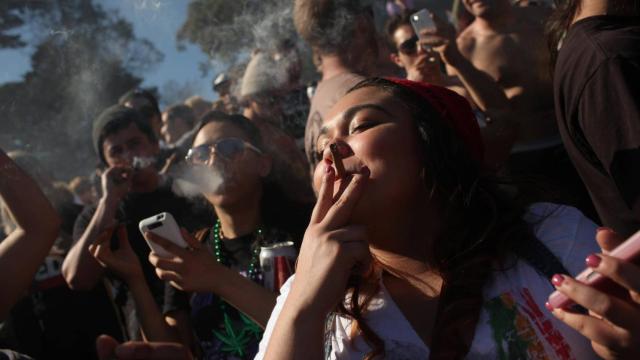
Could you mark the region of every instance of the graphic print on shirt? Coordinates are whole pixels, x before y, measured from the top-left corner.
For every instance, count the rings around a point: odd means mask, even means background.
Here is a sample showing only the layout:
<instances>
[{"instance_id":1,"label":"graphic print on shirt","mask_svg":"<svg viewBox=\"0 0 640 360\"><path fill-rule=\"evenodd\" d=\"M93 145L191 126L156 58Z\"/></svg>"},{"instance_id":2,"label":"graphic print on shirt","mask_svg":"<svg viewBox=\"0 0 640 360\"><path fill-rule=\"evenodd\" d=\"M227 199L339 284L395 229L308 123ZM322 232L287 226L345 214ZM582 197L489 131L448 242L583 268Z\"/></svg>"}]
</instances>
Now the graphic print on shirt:
<instances>
[{"instance_id":1,"label":"graphic print on shirt","mask_svg":"<svg viewBox=\"0 0 640 360\"><path fill-rule=\"evenodd\" d=\"M570 348L562 335L553 325L550 319L544 316L544 314L535 302L528 288L523 288L518 293L506 292L485 302L485 308L489 316L489 324L492 329L498 355L500 360L513 359L552 359L556 358L566 360L575 360ZM543 341L553 350L553 354L547 354Z\"/></svg>"},{"instance_id":2,"label":"graphic print on shirt","mask_svg":"<svg viewBox=\"0 0 640 360\"><path fill-rule=\"evenodd\" d=\"M191 300L192 317L208 320L200 323L194 323L194 329L203 352L202 358L209 360L219 360L252 359L257 352L259 341L262 337L262 329L242 313L226 303L222 304L217 296L211 293L193 293ZM226 311L220 311L222 305ZM242 271L241 275L245 276L246 272Z\"/></svg>"}]
</instances>

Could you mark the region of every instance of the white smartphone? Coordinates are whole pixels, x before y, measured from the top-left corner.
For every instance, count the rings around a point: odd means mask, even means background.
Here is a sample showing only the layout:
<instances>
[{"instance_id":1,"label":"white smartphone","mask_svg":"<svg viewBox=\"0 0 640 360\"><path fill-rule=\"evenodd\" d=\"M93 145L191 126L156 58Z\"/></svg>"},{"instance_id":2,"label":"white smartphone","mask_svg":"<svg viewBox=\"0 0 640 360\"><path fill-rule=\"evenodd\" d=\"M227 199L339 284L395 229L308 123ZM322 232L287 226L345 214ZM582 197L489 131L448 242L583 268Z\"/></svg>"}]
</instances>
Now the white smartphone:
<instances>
[{"instance_id":1,"label":"white smartphone","mask_svg":"<svg viewBox=\"0 0 640 360\"><path fill-rule=\"evenodd\" d=\"M415 13L410 16L410 20L415 33L419 38L421 32L426 29L434 31L436 30L436 25L433 19L430 11L426 9L423 9Z\"/></svg>"},{"instance_id":2,"label":"white smartphone","mask_svg":"<svg viewBox=\"0 0 640 360\"><path fill-rule=\"evenodd\" d=\"M587 268L576 277L576 280L593 287L601 291L626 300L629 296L629 292L624 288L610 279L600 274L589 268ZM640 230L613 250L609 255L635 264L640 266ZM565 295L558 291L554 291L549 298L549 304L554 308L560 308L567 309L574 305L573 301Z\"/></svg>"},{"instance_id":3,"label":"white smartphone","mask_svg":"<svg viewBox=\"0 0 640 360\"><path fill-rule=\"evenodd\" d=\"M173 216L169 212L164 212L145 219L139 222L139 229L143 234L148 231L162 237L183 248L189 247L188 245L182 236L180 229ZM170 257L173 255L159 245L149 240L146 240L152 251L162 257Z\"/></svg>"}]
</instances>

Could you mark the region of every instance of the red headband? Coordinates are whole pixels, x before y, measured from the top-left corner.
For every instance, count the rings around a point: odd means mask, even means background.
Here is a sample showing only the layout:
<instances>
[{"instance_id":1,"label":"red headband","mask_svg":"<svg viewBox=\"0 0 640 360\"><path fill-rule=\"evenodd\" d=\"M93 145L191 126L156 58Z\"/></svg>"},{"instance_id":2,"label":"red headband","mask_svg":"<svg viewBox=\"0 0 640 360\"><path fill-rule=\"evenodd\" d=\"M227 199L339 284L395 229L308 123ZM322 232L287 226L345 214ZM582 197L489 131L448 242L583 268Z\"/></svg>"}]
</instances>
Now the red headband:
<instances>
[{"instance_id":1,"label":"red headband","mask_svg":"<svg viewBox=\"0 0 640 360\"><path fill-rule=\"evenodd\" d=\"M395 78L385 78L394 83L412 91L427 101L436 111L453 129L456 134L464 143L472 158L482 164L484 157L484 147L480 129L469 103L466 99L454 92L446 88L426 83L410 81L410 80Z\"/></svg>"}]
</instances>

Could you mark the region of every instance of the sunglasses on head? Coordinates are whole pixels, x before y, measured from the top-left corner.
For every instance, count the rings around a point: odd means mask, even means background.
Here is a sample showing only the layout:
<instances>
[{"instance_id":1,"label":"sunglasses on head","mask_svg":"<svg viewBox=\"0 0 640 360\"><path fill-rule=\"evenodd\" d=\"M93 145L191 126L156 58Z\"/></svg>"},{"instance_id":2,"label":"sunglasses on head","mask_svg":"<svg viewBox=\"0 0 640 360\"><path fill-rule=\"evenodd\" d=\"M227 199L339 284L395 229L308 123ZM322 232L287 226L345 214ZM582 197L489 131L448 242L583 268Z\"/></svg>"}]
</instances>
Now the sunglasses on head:
<instances>
[{"instance_id":1,"label":"sunglasses on head","mask_svg":"<svg viewBox=\"0 0 640 360\"><path fill-rule=\"evenodd\" d=\"M413 55L417 53L417 47L418 41L419 39L417 35L415 35L410 38L402 42L398 47L398 51L406 55Z\"/></svg>"},{"instance_id":2,"label":"sunglasses on head","mask_svg":"<svg viewBox=\"0 0 640 360\"><path fill-rule=\"evenodd\" d=\"M262 151L250 143L238 138L224 138L210 144L205 144L194 147L189 150L186 157L187 162L194 164L203 164L207 162L213 153L228 160L232 160L241 154L247 149L250 149L259 154L263 153Z\"/></svg>"}]
</instances>

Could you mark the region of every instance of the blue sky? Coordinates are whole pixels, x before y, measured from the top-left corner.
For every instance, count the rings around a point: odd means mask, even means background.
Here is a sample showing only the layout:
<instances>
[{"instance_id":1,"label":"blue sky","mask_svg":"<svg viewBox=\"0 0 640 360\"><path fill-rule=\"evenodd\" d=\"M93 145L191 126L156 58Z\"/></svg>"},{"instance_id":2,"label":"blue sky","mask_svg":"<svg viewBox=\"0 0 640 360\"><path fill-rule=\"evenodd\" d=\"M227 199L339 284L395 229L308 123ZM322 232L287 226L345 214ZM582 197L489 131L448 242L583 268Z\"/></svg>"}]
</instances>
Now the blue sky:
<instances>
[{"instance_id":1,"label":"blue sky","mask_svg":"<svg viewBox=\"0 0 640 360\"><path fill-rule=\"evenodd\" d=\"M208 61L207 57L197 46L188 45L184 51L178 51L176 47L175 34L186 18L189 1L185 0L95 0L107 9L117 10L122 16L133 24L135 33L138 38L145 38L151 41L164 55L163 61L151 70L145 73L143 86L157 86L160 90L164 84L172 80L182 84L187 82L193 85L197 94L211 100L216 97L211 88L212 78L216 75L216 71L209 72L207 76L203 77L198 67L199 63ZM15 50L0 50L0 83L20 80L23 74L30 69L30 58L33 48L24 48Z\"/></svg>"}]
</instances>

